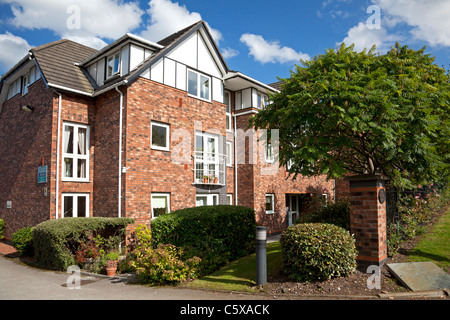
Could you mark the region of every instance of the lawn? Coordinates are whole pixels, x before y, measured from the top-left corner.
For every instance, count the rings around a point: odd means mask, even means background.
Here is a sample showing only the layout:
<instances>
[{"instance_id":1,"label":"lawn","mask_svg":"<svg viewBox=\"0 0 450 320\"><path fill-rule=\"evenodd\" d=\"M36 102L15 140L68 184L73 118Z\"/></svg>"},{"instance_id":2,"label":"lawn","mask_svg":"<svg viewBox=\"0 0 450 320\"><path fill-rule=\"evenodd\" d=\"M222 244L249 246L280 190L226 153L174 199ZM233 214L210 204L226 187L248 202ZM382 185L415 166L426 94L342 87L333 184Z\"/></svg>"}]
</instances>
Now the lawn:
<instances>
[{"instance_id":1,"label":"lawn","mask_svg":"<svg viewBox=\"0 0 450 320\"><path fill-rule=\"evenodd\" d=\"M425 234L413 250L408 253L409 257L409 261L413 262L426 261L432 261L448 272L450 272L450 209L447 209L446 213L442 215L429 232Z\"/></svg>"},{"instance_id":2,"label":"lawn","mask_svg":"<svg viewBox=\"0 0 450 320\"><path fill-rule=\"evenodd\" d=\"M218 290L237 291L242 291L251 292L255 291L252 287L256 285L256 254L253 254L234 261L215 272L200 279L198 279L188 284L189 287L202 288L206 288ZM267 243L267 275L273 274L279 271L281 267L281 249L279 241L275 242Z\"/></svg>"}]
</instances>

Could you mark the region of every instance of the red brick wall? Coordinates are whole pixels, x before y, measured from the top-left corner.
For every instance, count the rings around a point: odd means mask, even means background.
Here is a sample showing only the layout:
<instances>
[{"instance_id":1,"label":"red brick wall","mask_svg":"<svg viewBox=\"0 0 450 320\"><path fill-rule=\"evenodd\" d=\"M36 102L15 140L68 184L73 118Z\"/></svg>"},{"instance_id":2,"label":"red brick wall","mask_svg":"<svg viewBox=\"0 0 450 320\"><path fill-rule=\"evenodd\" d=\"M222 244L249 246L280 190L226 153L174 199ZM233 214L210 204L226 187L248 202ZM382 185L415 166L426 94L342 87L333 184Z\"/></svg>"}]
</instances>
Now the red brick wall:
<instances>
[{"instance_id":1,"label":"red brick wall","mask_svg":"<svg viewBox=\"0 0 450 320\"><path fill-rule=\"evenodd\" d=\"M94 165L93 182L93 207L95 216L110 217L118 217L118 188L119 160L118 156L119 150L119 136L120 94L115 90L111 90L96 99L95 106L95 124L91 131L91 141L93 139L95 152L93 161ZM124 87L119 88L124 94L123 102L124 104L124 119L126 112L126 91ZM125 132L126 127L124 120L123 127ZM122 213L125 208L122 206Z\"/></svg>"},{"instance_id":2,"label":"red brick wall","mask_svg":"<svg viewBox=\"0 0 450 320\"><path fill-rule=\"evenodd\" d=\"M125 186L125 207L126 215L135 219L137 223L149 224L151 217L151 193L170 193L171 211L183 208L195 206L196 188L193 184L194 180L194 168L192 159L189 154L189 162L179 164L172 162L172 155L175 156L176 148L182 140L178 139L170 143L171 151L162 151L151 149L151 120L170 124L171 140L175 130L186 130L188 140L184 140L190 147L190 151L194 152L195 134L195 122L201 122L202 130L208 132L215 130L222 136L226 136L225 113L225 105L215 102L207 102L188 97L187 93L143 78L139 78L129 86L127 94L126 127L126 157L124 166L131 168L124 174Z\"/></svg>"},{"instance_id":3,"label":"red brick wall","mask_svg":"<svg viewBox=\"0 0 450 320\"><path fill-rule=\"evenodd\" d=\"M50 182L50 178L53 173L53 169L50 162L52 151L50 142L51 138L53 105L52 100L52 92L46 88L41 79L30 86L27 95L18 95L4 103L0 116L0 163L1 167L0 200L0 218L5 220L6 225L5 236L11 239L13 232L21 228L34 225L49 219L50 209L50 190L53 185ZM48 165L47 183L37 184L37 171L44 158L44 165ZM24 112L21 107L26 104L35 107L34 112ZM6 209L6 201L12 201L12 209ZM47 188L47 196L44 195L44 188Z\"/></svg>"},{"instance_id":4,"label":"red brick wall","mask_svg":"<svg viewBox=\"0 0 450 320\"><path fill-rule=\"evenodd\" d=\"M94 99L88 97L66 93L61 93L62 97L61 110L60 156L59 171L60 176L59 191L59 198L58 219L61 215L62 193L85 193L89 194L89 212L90 216L94 216L93 196L94 176L95 143L95 108ZM63 173L62 155L63 149L63 139L64 133L63 124L66 122L80 124L89 125L90 129L89 170L89 182L80 182L62 181ZM55 94L53 101L54 105L53 130L52 141L54 141L52 149L56 150L53 154L52 163L56 166L56 157L57 125L57 117L58 111L59 95ZM54 200L52 201L51 218L55 218ZM52 189L53 200L56 188L56 187ZM56 167L54 167L55 176L52 176L54 180L56 175Z\"/></svg>"}]
</instances>

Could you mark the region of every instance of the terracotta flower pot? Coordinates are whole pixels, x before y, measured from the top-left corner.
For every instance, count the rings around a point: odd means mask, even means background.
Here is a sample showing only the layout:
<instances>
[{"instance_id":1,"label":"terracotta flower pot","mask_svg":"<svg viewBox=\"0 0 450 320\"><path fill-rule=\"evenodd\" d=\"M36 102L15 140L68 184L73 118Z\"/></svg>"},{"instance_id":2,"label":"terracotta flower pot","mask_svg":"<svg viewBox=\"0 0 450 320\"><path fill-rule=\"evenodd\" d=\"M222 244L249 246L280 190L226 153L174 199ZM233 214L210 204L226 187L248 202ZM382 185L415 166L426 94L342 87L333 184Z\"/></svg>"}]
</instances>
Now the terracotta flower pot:
<instances>
[{"instance_id":1,"label":"terracotta flower pot","mask_svg":"<svg viewBox=\"0 0 450 320\"><path fill-rule=\"evenodd\" d=\"M112 277L116 275L115 274L117 269L117 267L106 267L106 271L107 275L108 276Z\"/></svg>"}]
</instances>

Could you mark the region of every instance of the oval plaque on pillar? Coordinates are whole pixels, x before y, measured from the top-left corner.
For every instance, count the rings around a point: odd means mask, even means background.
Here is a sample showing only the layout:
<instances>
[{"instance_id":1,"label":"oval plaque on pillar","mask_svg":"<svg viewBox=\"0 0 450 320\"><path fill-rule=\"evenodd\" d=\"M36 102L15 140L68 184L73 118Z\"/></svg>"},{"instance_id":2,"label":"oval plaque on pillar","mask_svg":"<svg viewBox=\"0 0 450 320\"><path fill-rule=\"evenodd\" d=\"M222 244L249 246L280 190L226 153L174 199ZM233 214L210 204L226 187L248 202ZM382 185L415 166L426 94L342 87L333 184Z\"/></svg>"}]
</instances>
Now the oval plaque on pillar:
<instances>
[{"instance_id":1,"label":"oval plaque on pillar","mask_svg":"<svg viewBox=\"0 0 450 320\"><path fill-rule=\"evenodd\" d=\"M385 189L380 189L378 193L378 199L381 204L383 204L385 202L386 198L386 193Z\"/></svg>"}]
</instances>

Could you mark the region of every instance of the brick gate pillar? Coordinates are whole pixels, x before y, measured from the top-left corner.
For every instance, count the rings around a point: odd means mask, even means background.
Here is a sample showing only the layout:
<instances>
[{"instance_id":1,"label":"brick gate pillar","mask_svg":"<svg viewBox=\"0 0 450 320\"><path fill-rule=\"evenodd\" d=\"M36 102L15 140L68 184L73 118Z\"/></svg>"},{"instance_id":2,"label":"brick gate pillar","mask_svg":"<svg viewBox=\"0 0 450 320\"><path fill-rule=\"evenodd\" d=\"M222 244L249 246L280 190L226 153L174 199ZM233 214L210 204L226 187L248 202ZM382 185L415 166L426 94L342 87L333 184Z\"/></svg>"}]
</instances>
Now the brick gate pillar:
<instances>
[{"instance_id":1,"label":"brick gate pillar","mask_svg":"<svg viewBox=\"0 0 450 320\"><path fill-rule=\"evenodd\" d=\"M357 259L358 269L365 272L370 264L380 266L384 264L387 258L387 247L386 240L387 236L386 227L386 197L385 184L386 178L378 175L360 175L358 176L345 177L349 181L350 201L350 231L355 237L358 254Z\"/></svg>"}]
</instances>

